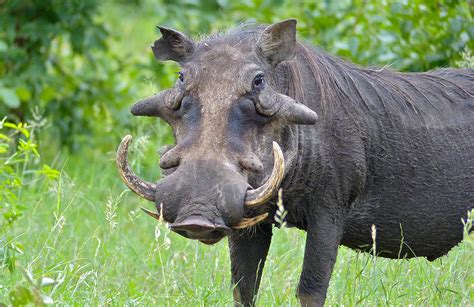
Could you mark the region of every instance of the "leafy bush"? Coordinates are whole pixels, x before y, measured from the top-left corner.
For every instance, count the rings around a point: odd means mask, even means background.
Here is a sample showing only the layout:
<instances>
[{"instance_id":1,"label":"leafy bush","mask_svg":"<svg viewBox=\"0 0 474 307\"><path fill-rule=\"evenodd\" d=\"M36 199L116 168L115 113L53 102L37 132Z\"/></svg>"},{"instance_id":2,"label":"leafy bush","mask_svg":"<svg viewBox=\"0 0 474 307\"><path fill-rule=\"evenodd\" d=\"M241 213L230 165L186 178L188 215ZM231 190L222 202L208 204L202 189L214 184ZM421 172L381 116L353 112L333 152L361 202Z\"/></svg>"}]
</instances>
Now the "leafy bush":
<instances>
[{"instance_id":1,"label":"leafy bush","mask_svg":"<svg viewBox=\"0 0 474 307\"><path fill-rule=\"evenodd\" d=\"M61 143L68 145L73 149L78 149L79 139L98 131L106 132L114 126L112 115L118 113L117 105L128 93L127 81L120 72L126 63L114 53L109 51L106 41L110 35L102 23L96 21L99 3L93 0L53 1L24 1L4 1L0 7L0 62L0 114L10 114L11 118L22 121L32 117L32 112L44 113L55 128L50 131L53 139L59 137Z\"/></svg>"},{"instance_id":2,"label":"leafy bush","mask_svg":"<svg viewBox=\"0 0 474 307\"><path fill-rule=\"evenodd\" d=\"M59 172L45 164L41 165L38 162L39 154L37 149L37 145L34 141L30 132L33 127L23 123L16 124L8 121L4 118L0 123L0 229L0 267L7 266L11 272L14 270L14 264L15 254L22 253L23 247L17 244L14 239L8 236L8 231L19 217L20 218L28 208L20 201L19 195L25 185L35 183L41 178L55 179L59 174Z\"/></svg>"}]
</instances>

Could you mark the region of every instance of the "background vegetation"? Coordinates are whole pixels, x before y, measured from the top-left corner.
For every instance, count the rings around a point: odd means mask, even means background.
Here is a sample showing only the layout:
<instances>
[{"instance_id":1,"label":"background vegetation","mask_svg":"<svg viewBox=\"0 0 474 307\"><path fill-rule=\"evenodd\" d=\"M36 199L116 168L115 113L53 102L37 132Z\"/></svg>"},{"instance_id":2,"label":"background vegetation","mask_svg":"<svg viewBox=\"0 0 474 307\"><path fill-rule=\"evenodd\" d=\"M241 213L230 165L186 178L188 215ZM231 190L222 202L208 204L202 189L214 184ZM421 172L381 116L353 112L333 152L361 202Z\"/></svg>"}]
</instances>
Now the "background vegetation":
<instances>
[{"instance_id":1,"label":"background vegetation","mask_svg":"<svg viewBox=\"0 0 474 307\"><path fill-rule=\"evenodd\" d=\"M172 142L170 131L160 120L132 118L128 109L133 102L173 83L178 69L175 64L155 62L148 46L159 36L154 28L158 23L197 36L249 21L269 23L292 17L298 18L299 37L362 65L387 66L406 71L418 71L447 66L473 66L474 59L469 51L474 49L473 1L387 1L365 0L317 1L252 0L240 1L217 0L155 1L110 1L78 0L64 1L0 0L0 303L19 305L29 303L96 304L231 304L230 275L226 243L210 247L170 234L164 225L157 225L136 209L145 202L130 194L120 181L114 168L114 152L122 136L129 133L137 137L133 150L133 167L145 177L155 181L159 176L156 148ZM467 305L474 302L473 239L466 241L442 259L429 263L424 259L391 261L371 257L342 248L331 283L328 301L332 304ZM295 230L278 230L272 247L259 300L261 304L296 304L294 293L302 261L304 234Z\"/></svg>"}]
</instances>

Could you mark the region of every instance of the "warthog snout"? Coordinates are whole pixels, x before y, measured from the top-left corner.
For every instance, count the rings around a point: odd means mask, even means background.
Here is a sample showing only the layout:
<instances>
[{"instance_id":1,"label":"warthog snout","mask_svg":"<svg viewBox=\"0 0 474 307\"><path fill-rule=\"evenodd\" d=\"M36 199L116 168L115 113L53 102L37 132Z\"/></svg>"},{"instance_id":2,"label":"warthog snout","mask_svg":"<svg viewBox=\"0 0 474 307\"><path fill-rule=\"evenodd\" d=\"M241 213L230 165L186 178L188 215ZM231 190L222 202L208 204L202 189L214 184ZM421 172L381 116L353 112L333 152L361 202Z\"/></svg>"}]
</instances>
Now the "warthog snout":
<instances>
[{"instance_id":1,"label":"warthog snout","mask_svg":"<svg viewBox=\"0 0 474 307\"><path fill-rule=\"evenodd\" d=\"M284 171L284 159L280 146L274 141L273 146L274 161L272 172L264 183L259 187L252 189L243 174L228 166L218 161L198 159L188 161L177 168L175 172L164 178L157 183L146 182L134 174L129 167L127 159L128 148L131 141L131 136L126 136L119 147L117 154L117 164L121 177L130 189L144 198L155 202L159 212L143 210L152 217L169 222L172 230L187 238L199 240L204 243L211 244L215 243L230 233L231 229L241 229L250 227L263 221L269 216L266 212L256 216L248 216L245 210L265 204L275 193L283 179Z\"/></svg>"}]
</instances>

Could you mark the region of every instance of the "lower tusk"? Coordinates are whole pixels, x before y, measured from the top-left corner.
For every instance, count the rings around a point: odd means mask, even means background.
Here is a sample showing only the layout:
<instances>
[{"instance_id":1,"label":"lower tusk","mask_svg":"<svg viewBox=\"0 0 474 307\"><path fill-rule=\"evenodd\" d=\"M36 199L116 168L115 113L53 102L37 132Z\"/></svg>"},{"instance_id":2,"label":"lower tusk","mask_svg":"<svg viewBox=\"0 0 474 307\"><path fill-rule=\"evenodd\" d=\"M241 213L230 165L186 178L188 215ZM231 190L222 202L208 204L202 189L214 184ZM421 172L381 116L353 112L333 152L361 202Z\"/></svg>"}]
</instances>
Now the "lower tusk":
<instances>
[{"instance_id":1,"label":"lower tusk","mask_svg":"<svg viewBox=\"0 0 474 307\"><path fill-rule=\"evenodd\" d=\"M267 218L268 217L268 213L264 213L264 214L251 218L243 218L241 222L231 228L235 229L242 229L250 227L255 225L261 222Z\"/></svg>"},{"instance_id":2,"label":"lower tusk","mask_svg":"<svg viewBox=\"0 0 474 307\"><path fill-rule=\"evenodd\" d=\"M277 142L273 142L273 150L274 160L273 169L269 179L261 186L259 188L247 191L244 203L246 207L251 207L263 204L270 200L275 193L278 189L283 179L284 175L285 166L284 165L284 157L281 149Z\"/></svg>"},{"instance_id":3,"label":"lower tusk","mask_svg":"<svg viewBox=\"0 0 474 307\"><path fill-rule=\"evenodd\" d=\"M156 212L154 212L142 207L140 207L140 209L150 216L161 222L162 221L164 220L162 219L160 214Z\"/></svg>"}]
</instances>

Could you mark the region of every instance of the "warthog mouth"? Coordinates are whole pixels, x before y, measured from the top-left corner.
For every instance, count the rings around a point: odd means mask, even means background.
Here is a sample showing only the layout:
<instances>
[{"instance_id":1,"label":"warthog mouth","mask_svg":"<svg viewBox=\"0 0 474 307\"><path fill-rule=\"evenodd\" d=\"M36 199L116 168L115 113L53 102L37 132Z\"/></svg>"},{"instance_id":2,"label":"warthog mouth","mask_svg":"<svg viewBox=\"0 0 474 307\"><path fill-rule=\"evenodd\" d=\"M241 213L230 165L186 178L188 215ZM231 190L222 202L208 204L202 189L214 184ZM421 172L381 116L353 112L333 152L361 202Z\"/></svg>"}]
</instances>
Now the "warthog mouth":
<instances>
[{"instance_id":1,"label":"warthog mouth","mask_svg":"<svg viewBox=\"0 0 474 307\"><path fill-rule=\"evenodd\" d=\"M208 220L204 219L200 216L192 216L187 218L183 221L173 223L169 225L170 229L179 234L187 238L192 239L198 240L206 244L210 245L214 244L218 242L228 234L231 232L231 228L221 224L220 225L216 225Z\"/></svg>"},{"instance_id":2,"label":"warthog mouth","mask_svg":"<svg viewBox=\"0 0 474 307\"><path fill-rule=\"evenodd\" d=\"M272 173L266 181L259 187L255 189L250 189L246 191L244 203L245 208L253 208L257 206L262 205L269 201L273 195L275 195L283 179L284 173L284 157L281 149L277 142L273 142L273 149L274 161ZM129 146L132 140L132 136L126 135L122 140L117 151L116 162L119 173L124 183L134 192L138 195L150 201L155 201L157 190L156 184L145 181L136 175L130 168L128 162L128 152ZM264 213L254 217L243 217L240 222L234 225L229 225L233 229L242 229L254 226L260 223L268 218L268 213ZM215 233L211 232L206 238L193 238L207 244L213 244L217 242L229 232L221 229L214 229ZM161 221L169 222L162 212L155 212L142 208L143 211L154 218ZM226 225L221 227L226 227L230 230ZM179 234L180 230L176 229ZM170 227L173 228L173 223Z\"/></svg>"}]
</instances>

